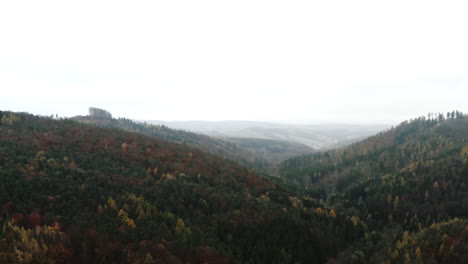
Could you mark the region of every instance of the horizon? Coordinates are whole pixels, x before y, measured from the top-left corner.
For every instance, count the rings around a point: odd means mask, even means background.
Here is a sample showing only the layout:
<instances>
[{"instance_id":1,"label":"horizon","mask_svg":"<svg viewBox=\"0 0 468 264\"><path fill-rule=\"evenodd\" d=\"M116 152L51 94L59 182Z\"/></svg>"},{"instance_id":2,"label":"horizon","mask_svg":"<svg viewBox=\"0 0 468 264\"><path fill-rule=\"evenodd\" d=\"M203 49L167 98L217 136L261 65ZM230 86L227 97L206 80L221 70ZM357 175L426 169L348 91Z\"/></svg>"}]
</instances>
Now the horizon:
<instances>
[{"instance_id":1,"label":"horizon","mask_svg":"<svg viewBox=\"0 0 468 264\"><path fill-rule=\"evenodd\" d=\"M252 123L259 123L284 125L311 126L331 126L335 125L364 126L385 126L389 127L398 125L404 122L413 120L419 118L428 118L428 115L441 114L445 115L449 112L453 112L458 111L462 113L468 113L457 109L453 109L445 112L428 112L428 113L410 117L405 119L385 122L368 122L356 120L355 121L323 120L324 121L316 120L305 121L285 120L260 120L238 119L224 119L214 120L192 119L191 120L185 119L175 120L153 119L148 119L134 118L127 116L118 116L108 109L92 106L95 108L106 110L116 119L121 118L129 119L138 122L183 123L197 122L216 123L230 122L233 123L237 122ZM89 116L89 111L68 115L61 115L57 112L53 113L43 113L24 110L0 109L0 111L7 111L19 113L23 113L47 117L51 116L55 117L56 115L60 118L71 118L79 116Z\"/></svg>"},{"instance_id":2,"label":"horizon","mask_svg":"<svg viewBox=\"0 0 468 264\"><path fill-rule=\"evenodd\" d=\"M210 123L221 123L226 122L237 123L262 123L276 125L308 126L331 126L335 125L340 126L340 125L349 126L389 126L387 127L395 126L403 122L410 121L419 118L428 116L428 114L439 114L437 113L427 113L424 115L415 116L399 121L378 122L376 123L372 122L352 121L344 121L328 120L320 121L316 120L306 121L282 120L266 120L230 119L208 120L198 119L188 120L184 119L178 120L149 119L133 118L126 116L117 116L107 109L96 107L97 108L105 110L112 114L112 118L118 119L123 118L138 122L169 123L191 123L189 122L199 123L203 122ZM40 113L23 110L0 109L0 111L4 111L18 113L22 113L46 117L52 116L55 118L56 114L60 118L71 118L81 116L89 116L89 112L67 115L68 116L61 115L57 112L53 113ZM457 109L446 112L458 111ZM459 112L466 113L461 111Z\"/></svg>"}]
</instances>

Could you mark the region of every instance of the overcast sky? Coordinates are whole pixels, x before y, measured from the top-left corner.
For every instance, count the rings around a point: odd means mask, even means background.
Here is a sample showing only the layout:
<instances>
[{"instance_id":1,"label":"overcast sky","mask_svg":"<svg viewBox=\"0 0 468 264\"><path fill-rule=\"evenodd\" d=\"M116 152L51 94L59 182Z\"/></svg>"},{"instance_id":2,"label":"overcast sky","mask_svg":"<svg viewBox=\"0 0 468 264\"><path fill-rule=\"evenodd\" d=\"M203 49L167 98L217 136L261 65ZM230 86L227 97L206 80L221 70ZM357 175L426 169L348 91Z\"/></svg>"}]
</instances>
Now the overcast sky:
<instances>
[{"instance_id":1,"label":"overcast sky","mask_svg":"<svg viewBox=\"0 0 468 264\"><path fill-rule=\"evenodd\" d=\"M0 1L0 110L25 111L35 114L69 116L87 113L88 106L105 108L115 116L157 120L254 120L311 123L323 122L372 123L396 122L433 112L445 112L456 109L468 113L468 4L463 1L272 1L239 0L187 1L36 1Z\"/></svg>"}]
</instances>

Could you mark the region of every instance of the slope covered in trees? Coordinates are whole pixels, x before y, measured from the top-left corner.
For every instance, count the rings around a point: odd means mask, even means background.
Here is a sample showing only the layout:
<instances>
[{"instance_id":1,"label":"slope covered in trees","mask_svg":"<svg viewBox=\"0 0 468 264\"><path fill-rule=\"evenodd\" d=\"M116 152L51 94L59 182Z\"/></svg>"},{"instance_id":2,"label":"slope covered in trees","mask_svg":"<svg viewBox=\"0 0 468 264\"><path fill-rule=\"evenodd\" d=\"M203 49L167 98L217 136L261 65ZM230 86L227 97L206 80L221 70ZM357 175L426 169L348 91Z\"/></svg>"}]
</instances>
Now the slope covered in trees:
<instances>
[{"instance_id":1,"label":"slope covered in trees","mask_svg":"<svg viewBox=\"0 0 468 264\"><path fill-rule=\"evenodd\" d=\"M338 211L354 215L365 222L368 228L365 239L352 247L353 251L342 252L340 259L354 258L358 262L378 263L383 260L389 263L452 263L465 263L468 259L468 238L467 234L468 196L468 116L455 111L446 115L439 114L415 119L345 148L290 159L281 164L281 175L286 178L305 185L311 194L324 200L326 205L334 208Z\"/></svg>"},{"instance_id":2,"label":"slope covered in trees","mask_svg":"<svg viewBox=\"0 0 468 264\"><path fill-rule=\"evenodd\" d=\"M234 143L240 147L260 158L269 162L276 165L283 161L296 156L313 153L313 149L303 144L295 142L288 141L267 139L255 138L249 138L230 137L226 138L219 138L226 142L230 142Z\"/></svg>"},{"instance_id":3,"label":"slope covered in trees","mask_svg":"<svg viewBox=\"0 0 468 264\"><path fill-rule=\"evenodd\" d=\"M253 168L259 171L277 175L277 166L280 162L292 157L312 153L313 149L305 145L288 141L235 138L217 138L182 130L171 129L163 125L153 125L146 123L138 123L126 118L113 119L110 113L104 110L95 108L90 108L90 116L79 116L71 118L83 123L110 128L116 128L139 133L153 137L191 146L201 150L239 163L244 166Z\"/></svg>"},{"instance_id":4,"label":"slope covered in trees","mask_svg":"<svg viewBox=\"0 0 468 264\"><path fill-rule=\"evenodd\" d=\"M363 222L324 206L319 200L304 195L293 187L280 183L275 179L259 175L236 164L187 146L153 138L137 133L85 125L72 120L55 120L24 114L0 112L0 202L2 206L0 221L0 263L234 263L324 263L351 244L364 236L365 227Z\"/></svg>"},{"instance_id":5,"label":"slope covered in trees","mask_svg":"<svg viewBox=\"0 0 468 264\"><path fill-rule=\"evenodd\" d=\"M0 263L466 263L468 259L468 194L466 190L468 175L468 118L460 113L449 114L449 118L418 118L349 147L288 160L282 164L283 179L260 175L237 164L188 146L120 129L91 126L71 120L58 120L8 112L0 112L0 202L2 206L0 218ZM291 184L289 180L304 184L307 188Z\"/></svg>"}]
</instances>

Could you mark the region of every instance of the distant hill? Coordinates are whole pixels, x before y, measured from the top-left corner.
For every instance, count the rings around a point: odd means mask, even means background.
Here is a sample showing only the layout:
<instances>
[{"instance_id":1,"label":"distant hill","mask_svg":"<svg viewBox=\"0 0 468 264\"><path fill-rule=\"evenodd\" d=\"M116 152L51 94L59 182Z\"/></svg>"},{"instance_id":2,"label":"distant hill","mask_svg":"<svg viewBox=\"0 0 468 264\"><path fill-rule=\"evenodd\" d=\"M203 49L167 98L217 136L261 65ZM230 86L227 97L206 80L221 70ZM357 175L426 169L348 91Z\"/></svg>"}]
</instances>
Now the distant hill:
<instances>
[{"instance_id":1,"label":"distant hill","mask_svg":"<svg viewBox=\"0 0 468 264\"><path fill-rule=\"evenodd\" d=\"M412 163L424 160L439 158L436 154L440 152L456 153L465 145L468 138L468 125L466 116L441 120L429 119L423 117L401 123L399 126L382 132L376 135L342 148L296 157L283 162L281 166L281 174L286 177L309 179L311 184L320 184L330 182L331 177L340 178L338 170L344 171L348 168L357 168L356 162L364 163L372 169L372 174L387 173L403 169ZM369 177L368 173L362 177Z\"/></svg>"},{"instance_id":2,"label":"distant hill","mask_svg":"<svg viewBox=\"0 0 468 264\"><path fill-rule=\"evenodd\" d=\"M319 200L307 196L293 186L282 184L280 180L260 175L235 163L201 151L195 148L120 129L98 127L67 119L57 120L25 114L0 111L0 224L0 263L270 263L323 263L363 236L363 224L354 225L348 216L324 207Z\"/></svg>"},{"instance_id":3,"label":"distant hill","mask_svg":"<svg viewBox=\"0 0 468 264\"><path fill-rule=\"evenodd\" d=\"M328 125L307 125L285 124L264 122L248 121L217 121L213 122L207 121L175 121L171 122L161 121L146 121L149 123L163 125L177 129L182 129L217 137L236 137L265 139L280 140L300 143L308 146L314 149L324 149L332 147L337 144L342 145L351 143L368 136L373 135L381 131L390 127L390 125Z\"/></svg>"},{"instance_id":4,"label":"distant hill","mask_svg":"<svg viewBox=\"0 0 468 264\"><path fill-rule=\"evenodd\" d=\"M183 130L170 128L164 125L153 125L146 123L139 123L128 119L122 118L117 119L92 116L77 116L70 119L87 124L103 127L116 128L139 133L157 138L188 145L227 159L238 162L243 165L248 167L252 167L260 171L272 174L277 176L277 164L282 161L295 156L312 153L313 149L304 145L293 142L275 140L257 139L215 138L205 135Z\"/></svg>"}]
</instances>

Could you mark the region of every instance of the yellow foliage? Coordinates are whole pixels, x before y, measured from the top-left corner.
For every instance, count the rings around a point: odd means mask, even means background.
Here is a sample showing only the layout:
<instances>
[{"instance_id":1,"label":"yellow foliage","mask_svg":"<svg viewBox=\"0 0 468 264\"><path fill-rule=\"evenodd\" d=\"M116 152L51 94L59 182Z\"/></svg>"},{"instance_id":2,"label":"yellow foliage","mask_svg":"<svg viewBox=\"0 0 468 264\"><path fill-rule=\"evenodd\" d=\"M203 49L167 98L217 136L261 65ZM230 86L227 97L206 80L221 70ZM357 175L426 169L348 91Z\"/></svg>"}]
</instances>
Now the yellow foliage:
<instances>
[{"instance_id":1,"label":"yellow foliage","mask_svg":"<svg viewBox=\"0 0 468 264\"><path fill-rule=\"evenodd\" d=\"M409 237L409 232L407 231L405 231L403 235L402 243L404 244L404 245L408 243Z\"/></svg>"},{"instance_id":2,"label":"yellow foliage","mask_svg":"<svg viewBox=\"0 0 468 264\"><path fill-rule=\"evenodd\" d=\"M136 226L135 222L130 218L127 218L126 217L125 222L127 225L128 226L132 228L135 228Z\"/></svg>"},{"instance_id":3,"label":"yellow foliage","mask_svg":"<svg viewBox=\"0 0 468 264\"><path fill-rule=\"evenodd\" d=\"M403 243L402 242L398 240L396 244L396 248L401 250L403 247Z\"/></svg>"},{"instance_id":4,"label":"yellow foliage","mask_svg":"<svg viewBox=\"0 0 468 264\"><path fill-rule=\"evenodd\" d=\"M117 208L117 206L115 200L114 201L112 197L111 196L108 200L107 204L110 209L116 210Z\"/></svg>"},{"instance_id":5,"label":"yellow foliage","mask_svg":"<svg viewBox=\"0 0 468 264\"><path fill-rule=\"evenodd\" d=\"M464 146L461 151L461 156L468 159L468 145L466 146Z\"/></svg>"},{"instance_id":6,"label":"yellow foliage","mask_svg":"<svg viewBox=\"0 0 468 264\"><path fill-rule=\"evenodd\" d=\"M128 218L128 215L124 210L120 209L118 213L117 217L123 221L125 221L126 218Z\"/></svg>"},{"instance_id":7,"label":"yellow foliage","mask_svg":"<svg viewBox=\"0 0 468 264\"><path fill-rule=\"evenodd\" d=\"M418 164L416 163L411 163L408 167L409 172L413 173L414 171L415 173Z\"/></svg>"},{"instance_id":8,"label":"yellow foliage","mask_svg":"<svg viewBox=\"0 0 468 264\"><path fill-rule=\"evenodd\" d=\"M260 199L265 201L269 201L270 200L268 196L269 195L263 194L261 196L260 194Z\"/></svg>"},{"instance_id":9,"label":"yellow foliage","mask_svg":"<svg viewBox=\"0 0 468 264\"><path fill-rule=\"evenodd\" d=\"M10 113L8 114L3 116L1 120L1 124L5 125L9 125L10 126L14 124L15 123L21 119L16 115L12 113Z\"/></svg>"},{"instance_id":10,"label":"yellow foliage","mask_svg":"<svg viewBox=\"0 0 468 264\"><path fill-rule=\"evenodd\" d=\"M11 248L3 248L2 251L5 252L9 251L10 260L15 263L31 263L34 257L38 259L43 259L45 263L51 263L55 254L61 254L61 252L71 246L68 235L60 231L57 228L48 226L38 226L33 229L26 229L16 226L9 221L4 227L16 235L12 237Z\"/></svg>"},{"instance_id":11,"label":"yellow foliage","mask_svg":"<svg viewBox=\"0 0 468 264\"><path fill-rule=\"evenodd\" d=\"M323 209L319 207L317 208L316 209L316 214L321 215L319 216L323 215Z\"/></svg>"},{"instance_id":12,"label":"yellow foliage","mask_svg":"<svg viewBox=\"0 0 468 264\"><path fill-rule=\"evenodd\" d=\"M145 256L145 263L152 263L153 261L153 257L148 251Z\"/></svg>"},{"instance_id":13,"label":"yellow foliage","mask_svg":"<svg viewBox=\"0 0 468 264\"><path fill-rule=\"evenodd\" d=\"M175 229L177 233L182 233L185 229L185 224L183 220L179 218L176 225Z\"/></svg>"},{"instance_id":14,"label":"yellow foliage","mask_svg":"<svg viewBox=\"0 0 468 264\"><path fill-rule=\"evenodd\" d=\"M302 208L303 206L302 201L296 197L290 196L289 195L289 200L291 204L294 208Z\"/></svg>"},{"instance_id":15,"label":"yellow foliage","mask_svg":"<svg viewBox=\"0 0 468 264\"><path fill-rule=\"evenodd\" d=\"M444 244L441 244L438 251L438 255L441 256L442 256L444 252L444 247L445 249Z\"/></svg>"},{"instance_id":16,"label":"yellow foliage","mask_svg":"<svg viewBox=\"0 0 468 264\"><path fill-rule=\"evenodd\" d=\"M336 218L336 214L334 210L332 208L329 212L330 217L335 218Z\"/></svg>"},{"instance_id":17,"label":"yellow foliage","mask_svg":"<svg viewBox=\"0 0 468 264\"><path fill-rule=\"evenodd\" d=\"M421 256L421 251L420 247L417 247L416 251L415 252L415 256Z\"/></svg>"},{"instance_id":18,"label":"yellow foliage","mask_svg":"<svg viewBox=\"0 0 468 264\"><path fill-rule=\"evenodd\" d=\"M162 180L167 180L165 181L170 180L175 180L176 178L176 176L169 173L165 173L167 174L162 174L161 177Z\"/></svg>"},{"instance_id":19,"label":"yellow foliage","mask_svg":"<svg viewBox=\"0 0 468 264\"><path fill-rule=\"evenodd\" d=\"M393 205L395 209L398 207L399 203L399 196L397 196L399 195L395 196Z\"/></svg>"},{"instance_id":20,"label":"yellow foliage","mask_svg":"<svg viewBox=\"0 0 468 264\"><path fill-rule=\"evenodd\" d=\"M128 144L124 142L124 143L121 144L121 150L123 153L127 153L128 151Z\"/></svg>"},{"instance_id":21,"label":"yellow foliage","mask_svg":"<svg viewBox=\"0 0 468 264\"><path fill-rule=\"evenodd\" d=\"M411 264L411 260L409 255L407 252L404 257L404 264Z\"/></svg>"},{"instance_id":22,"label":"yellow foliage","mask_svg":"<svg viewBox=\"0 0 468 264\"><path fill-rule=\"evenodd\" d=\"M446 234L445 233L442 237L442 244L445 245L446 245L449 239L449 236Z\"/></svg>"}]
</instances>

